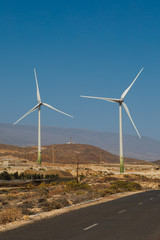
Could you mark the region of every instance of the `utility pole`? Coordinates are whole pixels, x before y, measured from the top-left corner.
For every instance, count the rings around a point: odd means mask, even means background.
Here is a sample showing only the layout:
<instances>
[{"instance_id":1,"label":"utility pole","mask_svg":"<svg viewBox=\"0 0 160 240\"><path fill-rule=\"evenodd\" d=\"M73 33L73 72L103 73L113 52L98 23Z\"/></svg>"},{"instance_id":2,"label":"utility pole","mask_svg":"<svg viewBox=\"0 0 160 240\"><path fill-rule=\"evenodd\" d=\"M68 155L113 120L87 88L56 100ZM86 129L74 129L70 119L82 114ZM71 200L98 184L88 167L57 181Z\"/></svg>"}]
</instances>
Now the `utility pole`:
<instances>
[{"instance_id":1,"label":"utility pole","mask_svg":"<svg viewBox=\"0 0 160 240\"><path fill-rule=\"evenodd\" d=\"M77 158L77 175L76 178L78 184L79 181L79 155Z\"/></svg>"},{"instance_id":2,"label":"utility pole","mask_svg":"<svg viewBox=\"0 0 160 240\"><path fill-rule=\"evenodd\" d=\"M76 180L78 184L79 180L79 156L80 152L78 151L74 151L75 155L76 154L78 155L74 157L77 159L77 163L76 166L77 164L76 171Z\"/></svg>"},{"instance_id":3,"label":"utility pole","mask_svg":"<svg viewBox=\"0 0 160 240\"><path fill-rule=\"evenodd\" d=\"M53 145L52 152L52 163L55 163L55 149Z\"/></svg>"},{"instance_id":4,"label":"utility pole","mask_svg":"<svg viewBox=\"0 0 160 240\"><path fill-rule=\"evenodd\" d=\"M101 165L102 162L102 154L100 152L100 158L99 159Z\"/></svg>"}]
</instances>

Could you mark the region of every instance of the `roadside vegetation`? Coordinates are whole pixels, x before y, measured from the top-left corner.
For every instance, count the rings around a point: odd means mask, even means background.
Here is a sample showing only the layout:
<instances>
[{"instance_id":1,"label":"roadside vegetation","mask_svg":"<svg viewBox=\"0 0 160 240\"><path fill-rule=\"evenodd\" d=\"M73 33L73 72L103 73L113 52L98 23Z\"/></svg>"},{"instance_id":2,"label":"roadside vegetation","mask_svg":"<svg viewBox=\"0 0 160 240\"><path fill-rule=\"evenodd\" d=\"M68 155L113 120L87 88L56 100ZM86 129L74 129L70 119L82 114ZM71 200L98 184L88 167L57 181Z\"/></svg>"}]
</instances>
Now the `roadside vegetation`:
<instances>
[{"instance_id":1,"label":"roadside vegetation","mask_svg":"<svg viewBox=\"0 0 160 240\"><path fill-rule=\"evenodd\" d=\"M7 181L14 180L27 180L32 179L36 180L41 179L50 179L54 180L58 178L58 175L50 174L51 175L45 174L35 174L37 173L32 174L20 173L20 174L17 172L13 173L9 173L6 171L2 171L4 172L0 173L0 180L9 180Z\"/></svg>"},{"instance_id":2,"label":"roadside vegetation","mask_svg":"<svg viewBox=\"0 0 160 240\"><path fill-rule=\"evenodd\" d=\"M13 174L8 174L6 171L0 174L0 180L31 179L52 179L53 181L49 183L41 182L38 185L31 182L26 185L22 186L12 187L6 187L0 188L0 224L4 224L21 219L27 219L31 215L39 213L51 211L55 209L59 209L79 203L95 199L109 196L113 194L132 191L137 191L149 188L149 184L152 183L158 186L160 180L156 179L146 178L145 176L135 175L122 175L118 176L113 174L103 175L97 174L96 172L89 175L85 174L80 176L79 183L75 180L62 181L58 181L58 176L52 175L49 176L41 174L32 175L18 174L17 172Z\"/></svg>"}]
</instances>

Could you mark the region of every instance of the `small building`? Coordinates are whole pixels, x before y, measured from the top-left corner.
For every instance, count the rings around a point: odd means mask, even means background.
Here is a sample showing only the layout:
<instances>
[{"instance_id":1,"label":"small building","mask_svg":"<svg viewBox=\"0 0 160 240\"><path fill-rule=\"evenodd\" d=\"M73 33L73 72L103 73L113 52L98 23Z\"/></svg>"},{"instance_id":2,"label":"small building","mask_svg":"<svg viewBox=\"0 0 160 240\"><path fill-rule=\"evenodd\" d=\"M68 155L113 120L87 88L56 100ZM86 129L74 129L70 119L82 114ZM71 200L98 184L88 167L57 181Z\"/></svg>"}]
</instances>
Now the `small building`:
<instances>
[{"instance_id":1,"label":"small building","mask_svg":"<svg viewBox=\"0 0 160 240\"><path fill-rule=\"evenodd\" d=\"M2 167L8 167L9 165L9 160L3 160L2 163Z\"/></svg>"}]
</instances>

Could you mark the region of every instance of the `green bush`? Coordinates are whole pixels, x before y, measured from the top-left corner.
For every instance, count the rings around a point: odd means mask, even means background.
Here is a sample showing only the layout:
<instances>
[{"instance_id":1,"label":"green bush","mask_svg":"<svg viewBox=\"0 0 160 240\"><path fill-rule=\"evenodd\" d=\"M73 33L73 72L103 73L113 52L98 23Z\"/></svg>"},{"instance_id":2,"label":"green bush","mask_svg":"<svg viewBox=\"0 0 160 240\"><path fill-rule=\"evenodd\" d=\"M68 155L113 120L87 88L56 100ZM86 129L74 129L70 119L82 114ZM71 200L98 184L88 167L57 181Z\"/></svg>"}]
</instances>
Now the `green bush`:
<instances>
[{"instance_id":1,"label":"green bush","mask_svg":"<svg viewBox=\"0 0 160 240\"><path fill-rule=\"evenodd\" d=\"M139 184L135 182L125 181L116 180L118 181L113 182L111 185L110 189L117 191L115 192L128 191L132 191L141 190L141 188L140 184Z\"/></svg>"},{"instance_id":2,"label":"green bush","mask_svg":"<svg viewBox=\"0 0 160 240\"><path fill-rule=\"evenodd\" d=\"M3 180L9 180L13 179L11 180L18 179L25 180L32 179L36 180L37 179L44 179L55 180L60 176L52 174L50 175L45 175L45 176L42 174L34 173L36 174L28 174L20 173L20 174L17 172L9 174L7 171L3 171L5 172L0 173L0 179Z\"/></svg>"},{"instance_id":3,"label":"green bush","mask_svg":"<svg viewBox=\"0 0 160 240\"><path fill-rule=\"evenodd\" d=\"M0 179L3 180L10 180L11 178L10 174L6 171L5 171L1 173L0 174Z\"/></svg>"},{"instance_id":4,"label":"green bush","mask_svg":"<svg viewBox=\"0 0 160 240\"><path fill-rule=\"evenodd\" d=\"M54 180L58 178L58 177L57 173L56 175L52 174L48 175L45 175L45 179Z\"/></svg>"},{"instance_id":5,"label":"green bush","mask_svg":"<svg viewBox=\"0 0 160 240\"><path fill-rule=\"evenodd\" d=\"M19 179L24 180L24 173L20 173L19 178Z\"/></svg>"},{"instance_id":6,"label":"green bush","mask_svg":"<svg viewBox=\"0 0 160 240\"><path fill-rule=\"evenodd\" d=\"M13 175L14 180L15 179L18 179L19 177L18 172L15 172Z\"/></svg>"}]
</instances>

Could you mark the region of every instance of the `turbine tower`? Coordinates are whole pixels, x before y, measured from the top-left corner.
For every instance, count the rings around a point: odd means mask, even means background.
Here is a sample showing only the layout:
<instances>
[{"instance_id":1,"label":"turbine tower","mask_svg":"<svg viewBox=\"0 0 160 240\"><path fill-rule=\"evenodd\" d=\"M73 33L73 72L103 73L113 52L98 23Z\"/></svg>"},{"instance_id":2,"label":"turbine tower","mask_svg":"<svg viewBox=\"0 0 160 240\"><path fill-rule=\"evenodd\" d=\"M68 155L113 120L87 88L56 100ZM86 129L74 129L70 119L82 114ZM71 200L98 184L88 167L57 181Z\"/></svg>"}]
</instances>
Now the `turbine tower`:
<instances>
[{"instance_id":1,"label":"turbine tower","mask_svg":"<svg viewBox=\"0 0 160 240\"><path fill-rule=\"evenodd\" d=\"M37 100L38 104L30 110L24 115L13 124L14 125L16 124L25 117L36 110L37 108L38 110L38 158L37 163L41 165L41 107L44 106L56 111L73 118L72 116L57 109L46 103L43 103L41 100L38 84L36 72L35 68L34 67L34 72L36 84L37 90Z\"/></svg>"},{"instance_id":2,"label":"turbine tower","mask_svg":"<svg viewBox=\"0 0 160 240\"><path fill-rule=\"evenodd\" d=\"M119 105L119 142L120 160L120 173L124 173L124 169L123 152L123 144L122 127L122 106L123 106L125 110L135 129L140 139L141 139L141 137L131 117L129 110L127 106L124 102L124 99L132 86L142 71L144 69L142 68L133 81L130 85L122 94L120 99L110 98L99 97L87 96L82 96L82 95L79 97L89 98L98 99L107 101L120 104Z\"/></svg>"}]
</instances>

